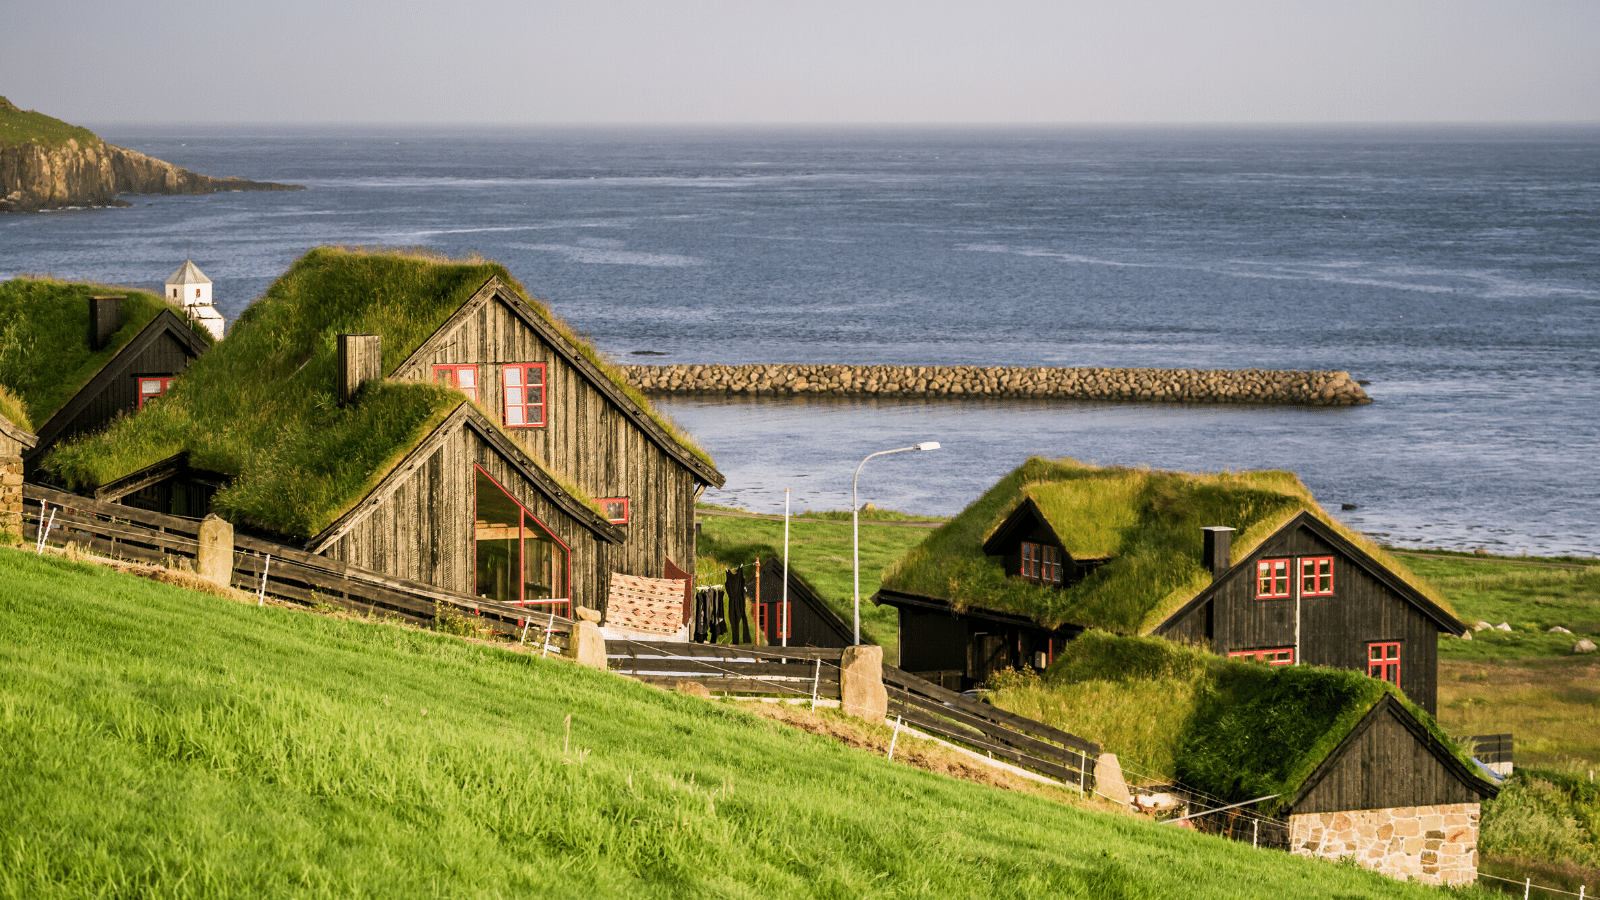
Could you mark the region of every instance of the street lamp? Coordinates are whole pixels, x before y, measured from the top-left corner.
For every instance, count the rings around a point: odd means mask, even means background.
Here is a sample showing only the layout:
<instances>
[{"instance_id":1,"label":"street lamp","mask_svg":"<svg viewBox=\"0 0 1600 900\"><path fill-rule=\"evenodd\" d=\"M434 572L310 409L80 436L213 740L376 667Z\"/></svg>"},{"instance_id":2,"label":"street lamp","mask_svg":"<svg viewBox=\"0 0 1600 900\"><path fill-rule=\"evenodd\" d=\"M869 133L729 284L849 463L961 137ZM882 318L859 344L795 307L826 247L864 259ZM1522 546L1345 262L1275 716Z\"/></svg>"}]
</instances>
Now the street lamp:
<instances>
[{"instance_id":1,"label":"street lamp","mask_svg":"<svg viewBox=\"0 0 1600 900\"><path fill-rule=\"evenodd\" d=\"M864 459L858 467L852 481L852 502L854 597L854 631L853 644L860 645L859 541L859 504L857 485L860 473L866 462L875 457L890 454L911 451L923 451L940 449L940 443L933 441L925 441L917 445L873 453Z\"/></svg>"}]
</instances>

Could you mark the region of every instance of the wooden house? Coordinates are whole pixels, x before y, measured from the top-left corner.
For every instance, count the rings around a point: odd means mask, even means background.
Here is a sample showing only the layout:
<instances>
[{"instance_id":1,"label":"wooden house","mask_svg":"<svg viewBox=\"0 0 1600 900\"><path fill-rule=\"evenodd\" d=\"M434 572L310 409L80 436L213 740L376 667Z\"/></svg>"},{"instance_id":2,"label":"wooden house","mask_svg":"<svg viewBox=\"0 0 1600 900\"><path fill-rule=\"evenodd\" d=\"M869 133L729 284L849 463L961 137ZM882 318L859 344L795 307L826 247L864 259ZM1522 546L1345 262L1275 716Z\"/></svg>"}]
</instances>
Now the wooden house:
<instances>
[{"instance_id":1,"label":"wooden house","mask_svg":"<svg viewBox=\"0 0 1600 900\"><path fill-rule=\"evenodd\" d=\"M31 336L31 340L8 352L0 367L0 380L25 404L27 417L36 425L37 442L23 453L28 477L38 477L38 462L56 445L102 429L118 418L129 416L166 394L176 377L210 347L210 339L189 325L175 309L153 295L132 291L108 295L101 286L36 279L15 279L0 286L0 326Z\"/></svg>"},{"instance_id":2,"label":"wooden house","mask_svg":"<svg viewBox=\"0 0 1600 900\"><path fill-rule=\"evenodd\" d=\"M751 599L760 598L755 606L756 626L769 645L828 648L852 646L853 640L852 626L834 611L806 580L796 572L787 571L778 557L771 557L761 562L759 587ZM784 616L785 580L787 584L788 616Z\"/></svg>"},{"instance_id":3,"label":"wooden house","mask_svg":"<svg viewBox=\"0 0 1600 900\"><path fill-rule=\"evenodd\" d=\"M130 501L204 495L212 512L255 530L361 567L458 592L570 612L570 603L603 610L612 573L653 578L694 569L693 503L699 488L724 482L705 454L654 413L598 354L522 291L498 265L323 248L307 254L237 321L229 337L153 418L124 425L52 462L102 499ZM218 416L217 409L251 409L261 421L249 427Z\"/></svg>"},{"instance_id":4,"label":"wooden house","mask_svg":"<svg viewBox=\"0 0 1600 900\"><path fill-rule=\"evenodd\" d=\"M909 554L888 575L874 601L899 608L902 665L910 671L929 671L949 682L958 669L964 686L983 681L997 668L1046 667L1065 642L1086 628L1162 636L1204 646L1221 655L1252 658L1279 665L1310 664L1357 670L1393 682L1430 713L1436 708L1437 635L1466 632L1443 597L1378 548L1329 518L1292 473L1264 472L1206 475L1089 466L1033 458Z\"/></svg>"}]
</instances>

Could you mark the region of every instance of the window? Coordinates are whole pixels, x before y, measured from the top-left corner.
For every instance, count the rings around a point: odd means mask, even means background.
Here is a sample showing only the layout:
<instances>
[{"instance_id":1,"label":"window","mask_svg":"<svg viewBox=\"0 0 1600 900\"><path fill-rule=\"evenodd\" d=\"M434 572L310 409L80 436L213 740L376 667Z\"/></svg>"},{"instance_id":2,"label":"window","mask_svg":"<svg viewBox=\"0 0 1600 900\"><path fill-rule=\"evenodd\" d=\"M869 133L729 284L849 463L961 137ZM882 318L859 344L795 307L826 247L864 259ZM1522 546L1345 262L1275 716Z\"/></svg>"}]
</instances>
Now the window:
<instances>
[{"instance_id":1,"label":"window","mask_svg":"<svg viewBox=\"0 0 1600 900\"><path fill-rule=\"evenodd\" d=\"M1021 545L1021 576L1025 579L1058 585L1062 583L1062 572L1063 568L1060 549L1054 546L1023 541Z\"/></svg>"},{"instance_id":2,"label":"window","mask_svg":"<svg viewBox=\"0 0 1600 900\"><path fill-rule=\"evenodd\" d=\"M1318 557L1316 558L1304 558L1300 559L1301 592L1302 596L1323 596L1333 594L1333 557Z\"/></svg>"},{"instance_id":3,"label":"window","mask_svg":"<svg viewBox=\"0 0 1600 900\"><path fill-rule=\"evenodd\" d=\"M1400 642L1381 642L1369 644L1369 652L1368 675L1389 682L1400 687Z\"/></svg>"},{"instance_id":4,"label":"window","mask_svg":"<svg viewBox=\"0 0 1600 900\"><path fill-rule=\"evenodd\" d=\"M461 391L475 402L477 398L477 367L473 365L435 365L434 370L434 379L436 383L448 385Z\"/></svg>"},{"instance_id":5,"label":"window","mask_svg":"<svg viewBox=\"0 0 1600 900\"><path fill-rule=\"evenodd\" d=\"M627 498L612 498L597 500L608 521L614 524L626 524L629 520L629 502Z\"/></svg>"},{"instance_id":6,"label":"window","mask_svg":"<svg viewBox=\"0 0 1600 900\"><path fill-rule=\"evenodd\" d=\"M787 627L793 624L784 621L782 601L768 603L764 603L756 605L757 621L757 629L765 636L768 641L786 639L792 635L787 633ZM769 626L769 607L771 611L770 619L777 619L778 632L774 633L768 630Z\"/></svg>"},{"instance_id":7,"label":"window","mask_svg":"<svg viewBox=\"0 0 1600 900\"><path fill-rule=\"evenodd\" d=\"M545 364L514 364L505 366L503 370L503 384L505 417L504 422L507 427L537 427L545 425Z\"/></svg>"},{"instance_id":8,"label":"window","mask_svg":"<svg viewBox=\"0 0 1600 900\"><path fill-rule=\"evenodd\" d=\"M201 289L196 287L195 292L195 298L200 300L201 296Z\"/></svg>"},{"instance_id":9,"label":"window","mask_svg":"<svg viewBox=\"0 0 1600 900\"><path fill-rule=\"evenodd\" d=\"M1258 598L1264 599L1273 598L1286 598L1290 596L1289 559L1263 559L1258 562Z\"/></svg>"},{"instance_id":10,"label":"window","mask_svg":"<svg viewBox=\"0 0 1600 900\"><path fill-rule=\"evenodd\" d=\"M569 558L568 549L482 469L476 469L475 525L475 594L482 598L529 607L542 607L570 615L570 602L567 596Z\"/></svg>"},{"instance_id":11,"label":"window","mask_svg":"<svg viewBox=\"0 0 1600 900\"><path fill-rule=\"evenodd\" d=\"M138 395L137 408L143 409L148 401L164 395L170 387L173 377L169 376L154 376L137 378L138 388Z\"/></svg>"},{"instance_id":12,"label":"window","mask_svg":"<svg viewBox=\"0 0 1600 900\"><path fill-rule=\"evenodd\" d=\"M1229 652L1229 658L1239 658L1255 660L1265 662L1271 665L1294 665L1294 650L1290 648L1275 648L1271 649L1236 651Z\"/></svg>"}]
</instances>

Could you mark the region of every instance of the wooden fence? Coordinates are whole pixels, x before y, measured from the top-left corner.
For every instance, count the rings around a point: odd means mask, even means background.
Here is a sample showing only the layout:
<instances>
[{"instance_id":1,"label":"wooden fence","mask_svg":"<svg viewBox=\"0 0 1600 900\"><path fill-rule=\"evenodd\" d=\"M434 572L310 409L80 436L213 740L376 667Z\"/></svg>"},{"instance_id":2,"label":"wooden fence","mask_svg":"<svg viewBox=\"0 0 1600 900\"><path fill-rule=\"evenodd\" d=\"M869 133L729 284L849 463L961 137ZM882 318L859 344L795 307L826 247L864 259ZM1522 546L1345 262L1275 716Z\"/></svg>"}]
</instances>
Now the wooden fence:
<instances>
[{"instance_id":1,"label":"wooden fence","mask_svg":"<svg viewBox=\"0 0 1600 900\"><path fill-rule=\"evenodd\" d=\"M441 609L472 617L469 621L505 634L522 637L547 635L553 648L565 648L572 620L445 591L430 585L387 576L289 546L246 535L235 534L232 586L312 606L325 605L369 615L391 615L413 624L433 628ZM197 559L200 520L166 515L99 501L31 484L24 484L24 539L37 542L40 529L46 527L46 543L58 546L73 544L84 551L112 558L172 566Z\"/></svg>"},{"instance_id":2,"label":"wooden fence","mask_svg":"<svg viewBox=\"0 0 1600 900\"><path fill-rule=\"evenodd\" d=\"M891 666L882 667L889 702L888 715L918 729L1010 763L1087 790L1093 787L1094 763L1102 748L1071 734L968 697ZM607 640L609 669L663 687L693 679L715 693L782 696L792 699L839 698L840 648L809 648Z\"/></svg>"},{"instance_id":3,"label":"wooden fence","mask_svg":"<svg viewBox=\"0 0 1600 900\"><path fill-rule=\"evenodd\" d=\"M1514 768L1514 742L1512 733L1479 735L1462 738L1461 742L1476 759L1484 764L1492 771L1501 776L1509 776Z\"/></svg>"}]
</instances>

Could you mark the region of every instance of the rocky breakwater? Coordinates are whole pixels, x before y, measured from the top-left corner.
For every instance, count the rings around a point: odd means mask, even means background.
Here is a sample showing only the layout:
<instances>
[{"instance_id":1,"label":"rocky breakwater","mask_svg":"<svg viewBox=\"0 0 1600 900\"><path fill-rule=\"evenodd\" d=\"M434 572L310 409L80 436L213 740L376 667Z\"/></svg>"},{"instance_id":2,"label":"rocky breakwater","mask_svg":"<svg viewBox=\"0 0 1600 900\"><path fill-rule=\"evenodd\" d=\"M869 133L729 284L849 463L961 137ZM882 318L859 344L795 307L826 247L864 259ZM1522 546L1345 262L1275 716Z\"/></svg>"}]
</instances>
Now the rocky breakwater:
<instances>
[{"instance_id":1,"label":"rocky breakwater","mask_svg":"<svg viewBox=\"0 0 1600 900\"><path fill-rule=\"evenodd\" d=\"M1236 403L1326 406L1354 406L1372 402L1360 385L1344 371L1150 369L1141 368L949 367L820 365L683 365L623 367L632 386L646 393L673 395L715 395L943 397L1013 398L1147 402Z\"/></svg>"},{"instance_id":2,"label":"rocky breakwater","mask_svg":"<svg viewBox=\"0 0 1600 900\"><path fill-rule=\"evenodd\" d=\"M223 191L260 191L303 190L302 186L201 175L144 154L104 142L92 133L32 111L23 112L0 96L0 164L0 211L29 211L70 207L129 206L118 194L205 194Z\"/></svg>"}]
</instances>

